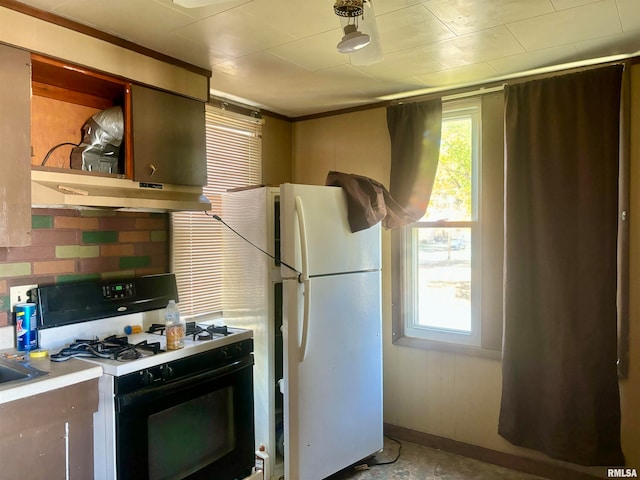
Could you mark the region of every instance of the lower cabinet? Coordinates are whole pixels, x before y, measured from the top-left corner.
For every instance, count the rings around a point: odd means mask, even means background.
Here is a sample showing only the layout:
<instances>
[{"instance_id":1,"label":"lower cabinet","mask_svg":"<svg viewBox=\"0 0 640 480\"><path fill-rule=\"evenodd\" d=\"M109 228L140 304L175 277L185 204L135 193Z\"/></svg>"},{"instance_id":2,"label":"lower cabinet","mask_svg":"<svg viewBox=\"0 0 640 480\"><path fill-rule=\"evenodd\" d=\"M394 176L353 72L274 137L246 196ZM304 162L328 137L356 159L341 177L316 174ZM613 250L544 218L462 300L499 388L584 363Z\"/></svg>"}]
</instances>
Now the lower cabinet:
<instances>
[{"instance_id":1,"label":"lower cabinet","mask_svg":"<svg viewBox=\"0 0 640 480\"><path fill-rule=\"evenodd\" d=\"M64 480L68 479L79 480L93 479L93 413L98 409L98 379L92 379L78 384L0 405L0 477L4 480Z\"/></svg>"}]
</instances>

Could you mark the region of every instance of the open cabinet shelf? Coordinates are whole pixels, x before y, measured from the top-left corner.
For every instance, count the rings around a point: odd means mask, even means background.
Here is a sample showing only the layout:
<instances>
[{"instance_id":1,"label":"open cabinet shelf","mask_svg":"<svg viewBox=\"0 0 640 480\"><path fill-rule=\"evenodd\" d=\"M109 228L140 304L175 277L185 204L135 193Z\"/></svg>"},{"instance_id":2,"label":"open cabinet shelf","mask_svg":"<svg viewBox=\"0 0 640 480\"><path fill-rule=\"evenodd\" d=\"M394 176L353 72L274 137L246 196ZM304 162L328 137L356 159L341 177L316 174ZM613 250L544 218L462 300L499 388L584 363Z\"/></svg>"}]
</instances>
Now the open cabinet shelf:
<instances>
[{"instance_id":1,"label":"open cabinet shelf","mask_svg":"<svg viewBox=\"0 0 640 480\"><path fill-rule=\"evenodd\" d=\"M31 165L40 166L51 148L64 143L79 144L83 137L83 126L94 114L114 106L119 106L123 109L124 125L124 136L120 149L117 175L133 178L132 154L130 136L131 112L131 85L128 81L35 54L31 54L31 86L32 90L31 109L31 140L32 144ZM70 156L73 145L64 145L52 152L46 162L46 168L71 170Z\"/></svg>"}]
</instances>

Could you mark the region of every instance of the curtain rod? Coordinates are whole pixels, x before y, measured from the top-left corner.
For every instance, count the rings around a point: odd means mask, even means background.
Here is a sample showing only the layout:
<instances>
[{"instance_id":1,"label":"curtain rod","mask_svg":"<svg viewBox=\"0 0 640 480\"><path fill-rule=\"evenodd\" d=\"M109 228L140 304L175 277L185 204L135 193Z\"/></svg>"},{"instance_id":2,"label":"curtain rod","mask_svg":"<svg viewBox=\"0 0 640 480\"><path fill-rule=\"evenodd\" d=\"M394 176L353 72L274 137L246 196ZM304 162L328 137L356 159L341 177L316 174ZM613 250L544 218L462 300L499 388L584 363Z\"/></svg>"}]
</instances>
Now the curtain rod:
<instances>
[{"instance_id":1,"label":"curtain rod","mask_svg":"<svg viewBox=\"0 0 640 480\"><path fill-rule=\"evenodd\" d=\"M501 85L493 87L481 88L476 90L454 94L450 95L442 96L442 101L447 101L459 99L474 96L501 91L505 89L506 83Z\"/></svg>"},{"instance_id":2,"label":"curtain rod","mask_svg":"<svg viewBox=\"0 0 640 480\"><path fill-rule=\"evenodd\" d=\"M441 98L442 101L448 101L486 94L502 91L508 85L507 81L502 84L484 87L476 88L472 90L468 90L447 95L442 95L443 92L433 92L426 94L396 99L390 101L389 104L394 105L417 102L437 98Z\"/></svg>"},{"instance_id":3,"label":"curtain rod","mask_svg":"<svg viewBox=\"0 0 640 480\"><path fill-rule=\"evenodd\" d=\"M402 98L398 98L378 97L381 99L390 101L389 104L394 105L406 103L412 103L439 97L444 101L448 101L500 91L510 84L514 85L528 81L597 68L620 64L626 69L633 59L627 56L612 56L607 58L597 59L600 61L588 62L574 62L574 64L566 64L562 66L564 68L555 68L560 66L549 67L537 69L507 78L501 80L503 83L499 85L495 85L499 80L496 80L493 86L481 87L474 90L465 91L448 95L442 95L442 91L431 92L420 95L410 96ZM461 87L456 90L464 89L466 87ZM474 88L471 85L466 88ZM394 94L389 97L395 97Z\"/></svg>"}]
</instances>

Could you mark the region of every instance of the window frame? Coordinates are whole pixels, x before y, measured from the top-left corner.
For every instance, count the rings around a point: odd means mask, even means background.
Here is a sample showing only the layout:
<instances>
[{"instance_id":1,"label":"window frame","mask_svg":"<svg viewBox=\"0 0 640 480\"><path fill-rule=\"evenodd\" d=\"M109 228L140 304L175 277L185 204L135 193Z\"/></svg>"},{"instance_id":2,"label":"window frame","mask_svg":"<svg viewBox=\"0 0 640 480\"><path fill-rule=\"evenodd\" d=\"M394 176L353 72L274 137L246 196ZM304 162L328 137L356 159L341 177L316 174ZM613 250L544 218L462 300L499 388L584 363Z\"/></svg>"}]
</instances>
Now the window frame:
<instances>
[{"instance_id":1,"label":"window frame","mask_svg":"<svg viewBox=\"0 0 640 480\"><path fill-rule=\"evenodd\" d=\"M504 132L503 117L504 99L502 90L455 101L443 101L443 121L451 117L453 112L463 110L466 106L474 104L478 107L478 124L477 151L479 160L476 164L475 176L477 181L475 202L476 208L471 220L477 222L472 232L472 318L476 322L474 334L465 336L457 332L441 332L431 328L431 335L418 335L407 326L407 317L413 314L411 300L406 291L411 288L413 272L407 266L411 258L411 238L415 225L393 230L391 234L392 340L394 344L416 348L441 350L490 358L500 358L502 331L502 302L503 212L503 182ZM441 226L440 222L419 222L420 226ZM468 226L458 222L449 222L447 226ZM487 230L484 214L489 211Z\"/></svg>"}]
</instances>

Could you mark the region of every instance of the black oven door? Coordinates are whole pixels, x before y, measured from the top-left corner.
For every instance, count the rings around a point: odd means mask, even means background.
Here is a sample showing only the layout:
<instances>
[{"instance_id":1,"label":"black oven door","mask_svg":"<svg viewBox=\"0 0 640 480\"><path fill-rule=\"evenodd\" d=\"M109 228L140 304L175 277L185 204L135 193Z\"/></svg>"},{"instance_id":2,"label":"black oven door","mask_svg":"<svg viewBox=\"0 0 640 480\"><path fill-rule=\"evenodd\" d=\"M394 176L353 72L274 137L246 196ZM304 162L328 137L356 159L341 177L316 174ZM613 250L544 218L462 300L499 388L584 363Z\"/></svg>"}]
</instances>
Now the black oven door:
<instances>
[{"instance_id":1,"label":"black oven door","mask_svg":"<svg viewBox=\"0 0 640 480\"><path fill-rule=\"evenodd\" d=\"M215 370L207 371L158 386L152 386L121 396L116 395L116 456L118 480L176 480L181 479L198 480L203 479L230 480L241 479L249 475L254 462L253 377L253 356L247 356Z\"/></svg>"}]
</instances>

